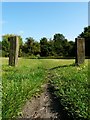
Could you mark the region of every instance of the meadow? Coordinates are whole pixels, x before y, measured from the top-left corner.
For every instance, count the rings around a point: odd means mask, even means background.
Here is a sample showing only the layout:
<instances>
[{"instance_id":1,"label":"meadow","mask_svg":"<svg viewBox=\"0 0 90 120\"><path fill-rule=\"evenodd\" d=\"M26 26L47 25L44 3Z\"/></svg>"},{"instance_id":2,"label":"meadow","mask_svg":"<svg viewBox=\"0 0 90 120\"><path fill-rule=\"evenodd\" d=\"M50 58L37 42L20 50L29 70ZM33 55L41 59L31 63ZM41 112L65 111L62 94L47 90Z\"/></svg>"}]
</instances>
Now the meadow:
<instances>
[{"instance_id":1,"label":"meadow","mask_svg":"<svg viewBox=\"0 0 90 120\"><path fill-rule=\"evenodd\" d=\"M30 99L34 96L40 95L41 92L43 92L42 86L48 82L49 81L55 88L55 93L60 99L61 103L67 111L69 115L73 116L73 120L75 119L75 120L79 118L84 120L85 119L89 120L90 119L89 108L89 101L88 97L89 93L88 71L88 60L86 60L84 64L79 66L75 66L74 63L76 62L72 59L47 59L31 59L19 58L18 65L15 67L8 66L8 58L2 58L2 118L13 118L19 115L22 108L22 107L28 99Z\"/></svg>"}]
</instances>

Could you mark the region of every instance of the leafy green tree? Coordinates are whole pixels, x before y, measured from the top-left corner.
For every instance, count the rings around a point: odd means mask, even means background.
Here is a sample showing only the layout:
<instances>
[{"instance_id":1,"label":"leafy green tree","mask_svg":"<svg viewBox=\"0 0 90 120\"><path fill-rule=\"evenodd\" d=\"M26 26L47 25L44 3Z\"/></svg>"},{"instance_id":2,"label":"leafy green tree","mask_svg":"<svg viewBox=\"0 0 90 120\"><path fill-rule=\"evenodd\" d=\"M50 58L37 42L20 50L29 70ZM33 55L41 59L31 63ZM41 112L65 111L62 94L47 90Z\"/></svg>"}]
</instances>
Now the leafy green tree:
<instances>
[{"instance_id":1,"label":"leafy green tree","mask_svg":"<svg viewBox=\"0 0 90 120\"><path fill-rule=\"evenodd\" d=\"M66 39L62 41L62 45L63 49L62 53L64 57L67 56L69 56L69 49L70 45L68 41L66 40L68 39Z\"/></svg>"},{"instance_id":2,"label":"leafy green tree","mask_svg":"<svg viewBox=\"0 0 90 120\"><path fill-rule=\"evenodd\" d=\"M69 46L67 50L68 52L68 56L71 57L75 57L75 42L71 41L67 42L69 43Z\"/></svg>"},{"instance_id":3,"label":"leafy green tree","mask_svg":"<svg viewBox=\"0 0 90 120\"><path fill-rule=\"evenodd\" d=\"M2 56L6 56L5 57L9 56L9 55L10 41L9 43L8 38L14 35L12 34L7 34L3 36L2 37ZM19 47L20 45L19 50L19 56L21 56L21 47L23 43L21 36L17 36L19 37Z\"/></svg>"},{"instance_id":4,"label":"leafy green tree","mask_svg":"<svg viewBox=\"0 0 90 120\"><path fill-rule=\"evenodd\" d=\"M25 39L27 40L23 46L22 51L23 49L23 52L29 55L35 55L40 54L40 44L37 42L31 37Z\"/></svg>"},{"instance_id":5,"label":"leafy green tree","mask_svg":"<svg viewBox=\"0 0 90 120\"><path fill-rule=\"evenodd\" d=\"M33 53L32 54L33 48L34 39L31 37L25 39L27 40L25 44L26 44L26 48L28 50L26 50L28 54L29 52L29 55L32 55Z\"/></svg>"},{"instance_id":6,"label":"leafy green tree","mask_svg":"<svg viewBox=\"0 0 90 120\"><path fill-rule=\"evenodd\" d=\"M65 38L63 35L64 34L58 34L60 33L56 34L55 34L53 39L54 41L54 47L55 53L59 56L63 56L64 52L64 47L63 49L64 44L63 46Z\"/></svg>"},{"instance_id":7,"label":"leafy green tree","mask_svg":"<svg viewBox=\"0 0 90 120\"><path fill-rule=\"evenodd\" d=\"M22 51L23 41L21 36L18 36L19 40L19 57L23 56L22 55Z\"/></svg>"},{"instance_id":8,"label":"leafy green tree","mask_svg":"<svg viewBox=\"0 0 90 120\"><path fill-rule=\"evenodd\" d=\"M50 39L49 40L47 46L48 44L48 55L51 56L55 56L54 47L54 41Z\"/></svg>"},{"instance_id":9,"label":"leafy green tree","mask_svg":"<svg viewBox=\"0 0 90 120\"><path fill-rule=\"evenodd\" d=\"M40 44L40 49L41 53L40 54L41 56L45 56L45 57L49 55L48 44L47 38L43 37L42 39L41 37Z\"/></svg>"},{"instance_id":10,"label":"leafy green tree","mask_svg":"<svg viewBox=\"0 0 90 120\"><path fill-rule=\"evenodd\" d=\"M32 49L33 47L32 51L33 55L39 55L40 53L40 44L38 42L34 41L33 45Z\"/></svg>"},{"instance_id":11,"label":"leafy green tree","mask_svg":"<svg viewBox=\"0 0 90 120\"><path fill-rule=\"evenodd\" d=\"M9 56L9 52L10 44L8 40L8 38L12 35L7 34L7 35L2 36L2 56L6 56L5 57Z\"/></svg>"}]
</instances>

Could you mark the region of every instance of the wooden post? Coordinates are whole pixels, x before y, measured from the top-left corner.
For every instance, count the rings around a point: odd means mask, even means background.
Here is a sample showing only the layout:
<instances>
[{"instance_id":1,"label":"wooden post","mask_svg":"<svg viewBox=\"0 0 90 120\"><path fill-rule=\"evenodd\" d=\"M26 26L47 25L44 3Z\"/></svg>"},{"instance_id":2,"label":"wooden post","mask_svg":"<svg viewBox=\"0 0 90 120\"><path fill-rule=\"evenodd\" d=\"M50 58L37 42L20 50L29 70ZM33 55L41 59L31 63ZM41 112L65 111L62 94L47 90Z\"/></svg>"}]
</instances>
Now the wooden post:
<instances>
[{"instance_id":1,"label":"wooden post","mask_svg":"<svg viewBox=\"0 0 90 120\"><path fill-rule=\"evenodd\" d=\"M18 36L11 36L13 37L9 37L10 44L10 48L9 61L9 65L12 66L16 66L18 61L18 57L19 47L19 43Z\"/></svg>"},{"instance_id":2,"label":"wooden post","mask_svg":"<svg viewBox=\"0 0 90 120\"><path fill-rule=\"evenodd\" d=\"M77 38L75 39L76 49L76 59L75 63L78 65L84 63L85 59L85 39L83 38Z\"/></svg>"}]
</instances>

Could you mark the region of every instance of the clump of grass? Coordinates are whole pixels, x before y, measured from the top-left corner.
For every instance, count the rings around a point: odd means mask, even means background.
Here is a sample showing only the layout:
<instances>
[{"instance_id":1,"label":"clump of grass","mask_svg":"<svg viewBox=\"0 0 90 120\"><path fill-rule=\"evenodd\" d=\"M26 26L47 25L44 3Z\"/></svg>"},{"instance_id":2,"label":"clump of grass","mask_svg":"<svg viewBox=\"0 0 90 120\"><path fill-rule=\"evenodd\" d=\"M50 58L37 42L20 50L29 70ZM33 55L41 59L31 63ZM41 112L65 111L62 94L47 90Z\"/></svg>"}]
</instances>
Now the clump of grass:
<instances>
[{"instance_id":1,"label":"clump of grass","mask_svg":"<svg viewBox=\"0 0 90 120\"><path fill-rule=\"evenodd\" d=\"M51 73L53 77L51 79L51 83L55 86L56 90L55 94L60 97L61 104L62 104L67 111L68 111L69 115L72 115L74 120L76 120L76 118L80 120L85 119L89 120L90 118L89 105L89 101L88 97L89 93L88 88L89 90L88 86L89 88L88 79L88 64L86 63L82 65L77 67L75 66L68 66L64 67L63 65L63 67L52 70Z\"/></svg>"},{"instance_id":2,"label":"clump of grass","mask_svg":"<svg viewBox=\"0 0 90 120\"><path fill-rule=\"evenodd\" d=\"M17 67L12 67L8 66L8 59L3 58L2 75L2 118L12 118L16 117L21 110L22 106L25 104L25 100L26 101L37 94L41 93L42 89L41 86L45 83L47 82L48 78L47 72L49 72L49 79L54 86L58 90L54 93L61 98L61 102L64 107L70 114L71 115L72 113L73 119L79 118L79 116L81 120L85 118L88 120L90 119L88 104L89 104L88 98L89 92L88 72L87 61L85 64L78 67L74 66L73 64L74 60L68 60L46 59L24 59L20 58Z\"/></svg>"},{"instance_id":3,"label":"clump of grass","mask_svg":"<svg viewBox=\"0 0 90 120\"><path fill-rule=\"evenodd\" d=\"M39 61L30 60L26 59L21 59L20 58L18 67L11 67L5 64L3 66L3 70L2 68L3 72L3 76L2 80L3 79L2 83L3 87L2 94L3 95L2 98L2 118L13 118L17 116L22 106L25 102L28 98L29 99L37 93L40 93L41 91L41 85L45 83L46 82L45 79L46 74L44 70L41 62Z\"/></svg>"}]
</instances>

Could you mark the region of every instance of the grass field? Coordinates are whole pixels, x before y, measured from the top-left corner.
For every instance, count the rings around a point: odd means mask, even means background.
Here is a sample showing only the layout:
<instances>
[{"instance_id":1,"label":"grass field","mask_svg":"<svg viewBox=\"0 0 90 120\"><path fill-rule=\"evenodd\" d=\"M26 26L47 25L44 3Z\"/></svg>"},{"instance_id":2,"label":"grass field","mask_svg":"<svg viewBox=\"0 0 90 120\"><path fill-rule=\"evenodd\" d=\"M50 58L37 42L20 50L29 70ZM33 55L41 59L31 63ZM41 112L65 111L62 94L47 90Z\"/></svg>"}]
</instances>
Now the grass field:
<instances>
[{"instance_id":1,"label":"grass field","mask_svg":"<svg viewBox=\"0 0 90 120\"><path fill-rule=\"evenodd\" d=\"M41 93L43 91L41 86L49 81L51 82L51 83L55 88L56 89L55 94L60 97L61 102L70 115L73 115L74 119L81 117L81 118L89 120L90 118L88 106L89 106L88 93L89 93L88 74L88 60L85 61L85 64L82 65L77 67L75 66L74 65L74 60L70 60L64 59L66 60L60 59L28 59L20 58L17 67L12 67L8 66L8 59L4 58L2 60L3 64L2 65L2 87L3 85L2 94L2 117L5 118L13 118L18 115L19 115L21 109L27 99L29 99L34 96ZM49 79L48 77L49 75Z\"/></svg>"}]
</instances>

